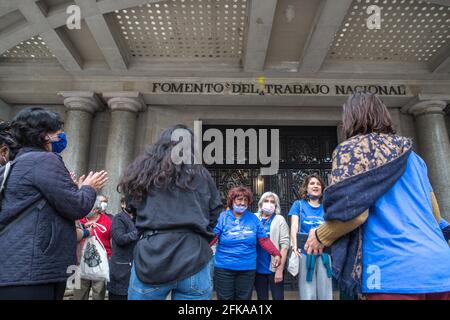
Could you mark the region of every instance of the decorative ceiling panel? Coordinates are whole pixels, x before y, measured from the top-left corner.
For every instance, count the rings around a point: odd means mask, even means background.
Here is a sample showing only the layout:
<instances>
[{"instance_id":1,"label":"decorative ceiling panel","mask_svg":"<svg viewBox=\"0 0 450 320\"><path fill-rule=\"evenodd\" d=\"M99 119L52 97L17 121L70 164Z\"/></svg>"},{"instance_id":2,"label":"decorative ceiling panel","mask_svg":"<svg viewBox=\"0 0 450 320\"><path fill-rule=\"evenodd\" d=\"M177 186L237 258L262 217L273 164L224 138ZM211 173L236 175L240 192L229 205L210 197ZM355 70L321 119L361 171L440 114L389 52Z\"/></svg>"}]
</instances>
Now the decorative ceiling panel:
<instances>
[{"instance_id":1,"label":"decorative ceiling panel","mask_svg":"<svg viewBox=\"0 0 450 320\"><path fill-rule=\"evenodd\" d=\"M447 49L450 43L450 7L433 4L424 1L412 0L354 0L348 12L340 29L336 34L328 54L328 59L335 60L379 61L428 62ZM367 14L367 8L372 5L377 5L381 10L380 29L368 29L367 20L372 14Z\"/></svg>"},{"instance_id":2,"label":"decorative ceiling panel","mask_svg":"<svg viewBox=\"0 0 450 320\"><path fill-rule=\"evenodd\" d=\"M0 57L4 59L52 59L56 57L54 55L46 45L45 41L38 35L20 43L14 47L2 53Z\"/></svg>"},{"instance_id":3,"label":"decorative ceiling panel","mask_svg":"<svg viewBox=\"0 0 450 320\"><path fill-rule=\"evenodd\" d=\"M182 58L212 58L216 59L241 58L243 49L247 9L247 0L173 0L154 3L150 3L127 9L115 11L114 16L121 29L121 33L130 50L131 55L135 57Z\"/></svg>"}]
</instances>

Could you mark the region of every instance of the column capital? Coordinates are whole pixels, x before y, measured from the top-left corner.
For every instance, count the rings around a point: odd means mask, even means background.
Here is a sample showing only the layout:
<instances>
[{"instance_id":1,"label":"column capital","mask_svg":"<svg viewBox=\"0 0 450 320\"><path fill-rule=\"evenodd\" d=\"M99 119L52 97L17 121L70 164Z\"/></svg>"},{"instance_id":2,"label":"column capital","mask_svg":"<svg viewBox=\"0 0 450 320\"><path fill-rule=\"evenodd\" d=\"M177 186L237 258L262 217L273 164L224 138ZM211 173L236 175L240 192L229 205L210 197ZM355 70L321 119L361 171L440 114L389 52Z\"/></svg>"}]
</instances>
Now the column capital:
<instances>
[{"instance_id":1,"label":"column capital","mask_svg":"<svg viewBox=\"0 0 450 320\"><path fill-rule=\"evenodd\" d=\"M76 91L62 91L57 93L64 98L64 103L65 107L69 110L78 110L87 112L92 114L103 109L104 105L98 96L94 92Z\"/></svg>"},{"instance_id":2,"label":"column capital","mask_svg":"<svg viewBox=\"0 0 450 320\"><path fill-rule=\"evenodd\" d=\"M144 100L142 96L139 92L128 92L107 92L103 93L103 97L107 102L109 108L113 111L119 110L133 112L137 113L145 110L146 105Z\"/></svg>"},{"instance_id":3,"label":"column capital","mask_svg":"<svg viewBox=\"0 0 450 320\"><path fill-rule=\"evenodd\" d=\"M447 102L440 100L430 100L428 101L421 101L409 107L407 111L410 114L417 116L424 114L435 113L444 114L443 110L447 107Z\"/></svg>"}]
</instances>

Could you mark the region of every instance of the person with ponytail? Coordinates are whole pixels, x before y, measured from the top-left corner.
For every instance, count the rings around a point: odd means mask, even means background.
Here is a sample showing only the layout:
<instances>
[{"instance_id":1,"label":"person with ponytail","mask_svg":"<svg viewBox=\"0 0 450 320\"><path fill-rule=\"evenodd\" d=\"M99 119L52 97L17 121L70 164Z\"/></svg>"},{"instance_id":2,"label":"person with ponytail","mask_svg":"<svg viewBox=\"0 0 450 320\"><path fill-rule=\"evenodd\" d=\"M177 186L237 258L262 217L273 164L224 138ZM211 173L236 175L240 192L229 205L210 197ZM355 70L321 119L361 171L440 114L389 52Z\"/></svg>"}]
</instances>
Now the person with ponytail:
<instances>
[{"instance_id":1,"label":"person with ponytail","mask_svg":"<svg viewBox=\"0 0 450 320\"><path fill-rule=\"evenodd\" d=\"M317 175L311 175L305 179L299 191L300 199L294 202L289 212L291 219L291 245L293 253L299 256L299 295L301 300L332 300L332 280L331 259L329 254L323 252L320 256L308 255L302 249L297 242L297 234L303 235L307 238L310 230L319 227L324 221L324 207L322 203L322 197L325 184L321 177Z\"/></svg>"}]
</instances>

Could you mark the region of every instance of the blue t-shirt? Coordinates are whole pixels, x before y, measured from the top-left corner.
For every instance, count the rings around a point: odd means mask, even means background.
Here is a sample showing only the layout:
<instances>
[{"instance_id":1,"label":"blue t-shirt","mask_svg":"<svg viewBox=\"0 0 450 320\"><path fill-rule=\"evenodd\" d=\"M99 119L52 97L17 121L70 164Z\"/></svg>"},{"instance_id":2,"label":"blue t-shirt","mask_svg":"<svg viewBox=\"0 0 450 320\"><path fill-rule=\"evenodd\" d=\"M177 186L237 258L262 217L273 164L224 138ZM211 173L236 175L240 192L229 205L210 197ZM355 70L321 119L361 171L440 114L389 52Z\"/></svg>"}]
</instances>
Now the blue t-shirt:
<instances>
[{"instance_id":1,"label":"blue t-shirt","mask_svg":"<svg viewBox=\"0 0 450 320\"><path fill-rule=\"evenodd\" d=\"M427 174L427 169L423 160L416 154L412 152L407 161L407 166L405 172L389 191L379 198L369 210L369 218L363 226L363 259L362 292L367 293L382 293L415 294L445 292L450 291L450 249L433 215L430 193L432 189Z\"/></svg>"},{"instance_id":2,"label":"blue t-shirt","mask_svg":"<svg viewBox=\"0 0 450 320\"><path fill-rule=\"evenodd\" d=\"M270 274L274 273L270 270L271 257L270 254L266 251L258 244L257 245L257 265L256 272L259 274ZM263 218L262 217L261 222L264 228L264 232L266 236L266 237L270 237L270 228L275 216L275 214L273 214L268 218Z\"/></svg>"},{"instance_id":3,"label":"blue t-shirt","mask_svg":"<svg viewBox=\"0 0 450 320\"><path fill-rule=\"evenodd\" d=\"M257 257L256 248L258 239L267 237L262 224L256 215L249 211L245 211L238 220L234 215L231 209L221 213L214 231L215 234L219 236L219 240L216 251L215 258L215 267L230 270L255 270Z\"/></svg>"},{"instance_id":4,"label":"blue t-shirt","mask_svg":"<svg viewBox=\"0 0 450 320\"><path fill-rule=\"evenodd\" d=\"M299 216L299 233L304 233L308 234L310 230L319 227L324 221L324 209L323 204L316 208L309 204L309 202L303 199L302 200L298 200L294 202L289 212L289 216L295 215Z\"/></svg>"}]
</instances>

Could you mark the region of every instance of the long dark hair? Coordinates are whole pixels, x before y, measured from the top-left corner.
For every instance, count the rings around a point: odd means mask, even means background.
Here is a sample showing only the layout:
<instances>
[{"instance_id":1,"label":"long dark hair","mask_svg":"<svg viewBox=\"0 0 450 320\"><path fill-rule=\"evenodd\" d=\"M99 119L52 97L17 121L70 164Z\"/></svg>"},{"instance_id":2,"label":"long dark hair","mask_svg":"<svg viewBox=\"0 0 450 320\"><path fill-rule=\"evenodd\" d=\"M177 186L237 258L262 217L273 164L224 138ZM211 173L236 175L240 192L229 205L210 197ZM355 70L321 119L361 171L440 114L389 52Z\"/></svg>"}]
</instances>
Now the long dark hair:
<instances>
[{"instance_id":1,"label":"long dark hair","mask_svg":"<svg viewBox=\"0 0 450 320\"><path fill-rule=\"evenodd\" d=\"M378 133L395 134L390 114L386 106L377 95L370 93L355 93L349 97L343 106L343 124L342 128L345 139L348 139L359 134L366 134L374 132Z\"/></svg>"},{"instance_id":2,"label":"long dark hair","mask_svg":"<svg viewBox=\"0 0 450 320\"><path fill-rule=\"evenodd\" d=\"M172 141L172 136L175 130L179 129L183 129L190 133L191 143L191 163L193 163L193 153L194 139L192 131L184 125L179 124L164 130L161 135L158 141L152 145L148 146L145 150L132 164L128 166L118 186L118 191L130 196L134 200L138 202L142 201L147 195L151 195L156 190L162 190L173 189L175 186L183 190L195 190L197 186L194 178L199 175L206 176L208 171L201 165L195 164L175 164L172 160L172 149L182 140Z\"/></svg>"}]
</instances>

